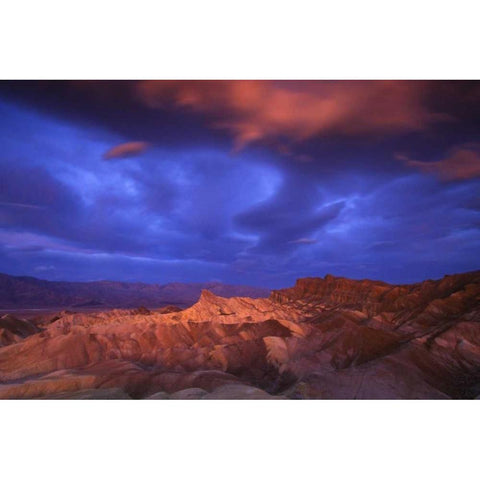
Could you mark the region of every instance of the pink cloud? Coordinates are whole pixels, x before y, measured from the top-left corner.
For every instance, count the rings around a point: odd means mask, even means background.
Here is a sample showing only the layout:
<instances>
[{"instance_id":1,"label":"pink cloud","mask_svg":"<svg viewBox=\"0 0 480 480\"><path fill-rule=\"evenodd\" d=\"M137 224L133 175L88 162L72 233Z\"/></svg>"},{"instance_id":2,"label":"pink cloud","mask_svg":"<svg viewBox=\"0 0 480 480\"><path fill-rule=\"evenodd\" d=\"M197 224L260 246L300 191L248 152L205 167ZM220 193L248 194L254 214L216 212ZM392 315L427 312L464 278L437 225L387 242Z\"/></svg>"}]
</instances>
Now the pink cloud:
<instances>
[{"instance_id":1,"label":"pink cloud","mask_svg":"<svg viewBox=\"0 0 480 480\"><path fill-rule=\"evenodd\" d=\"M370 134L387 134L421 130L446 117L429 111L423 102L425 86L424 82L391 81L174 81L145 81L137 83L137 93L143 103L153 108L170 105L205 114L213 127L228 130L233 135L237 149L255 141L278 141L281 137L293 141L299 141L319 135L341 135L350 136Z\"/></svg>"},{"instance_id":2,"label":"pink cloud","mask_svg":"<svg viewBox=\"0 0 480 480\"><path fill-rule=\"evenodd\" d=\"M138 155L142 153L149 147L149 143L138 141L134 141L121 144L113 147L103 154L103 158L107 160L111 159L120 158L126 158Z\"/></svg>"},{"instance_id":3,"label":"pink cloud","mask_svg":"<svg viewBox=\"0 0 480 480\"><path fill-rule=\"evenodd\" d=\"M450 155L443 159L435 162L427 162L412 160L406 156L398 154L396 158L402 161L409 166L417 169L427 174L431 174L436 176L443 181L452 181L465 180L480 177L480 145L468 145L459 147L452 151Z\"/></svg>"}]
</instances>

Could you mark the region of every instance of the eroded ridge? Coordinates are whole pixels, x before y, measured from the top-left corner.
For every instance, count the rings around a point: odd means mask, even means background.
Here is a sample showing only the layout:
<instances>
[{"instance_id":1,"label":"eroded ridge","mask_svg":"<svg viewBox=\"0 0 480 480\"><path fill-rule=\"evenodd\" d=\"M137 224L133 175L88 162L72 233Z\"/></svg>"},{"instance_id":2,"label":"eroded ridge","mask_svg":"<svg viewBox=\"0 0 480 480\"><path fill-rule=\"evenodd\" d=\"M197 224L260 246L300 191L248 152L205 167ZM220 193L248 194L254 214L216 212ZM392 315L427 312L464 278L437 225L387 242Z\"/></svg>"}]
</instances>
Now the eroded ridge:
<instances>
[{"instance_id":1,"label":"eroded ridge","mask_svg":"<svg viewBox=\"0 0 480 480\"><path fill-rule=\"evenodd\" d=\"M173 307L150 310L146 308L122 309L86 313L65 311L28 320L12 315L3 316L0 321L0 398L7 398L266 398L474 398L480 394L480 271L409 285L394 285L367 280L360 281L334 277L299 279L294 287L272 292L269 298L234 297L225 299L204 289L197 303L183 310Z\"/></svg>"}]
</instances>

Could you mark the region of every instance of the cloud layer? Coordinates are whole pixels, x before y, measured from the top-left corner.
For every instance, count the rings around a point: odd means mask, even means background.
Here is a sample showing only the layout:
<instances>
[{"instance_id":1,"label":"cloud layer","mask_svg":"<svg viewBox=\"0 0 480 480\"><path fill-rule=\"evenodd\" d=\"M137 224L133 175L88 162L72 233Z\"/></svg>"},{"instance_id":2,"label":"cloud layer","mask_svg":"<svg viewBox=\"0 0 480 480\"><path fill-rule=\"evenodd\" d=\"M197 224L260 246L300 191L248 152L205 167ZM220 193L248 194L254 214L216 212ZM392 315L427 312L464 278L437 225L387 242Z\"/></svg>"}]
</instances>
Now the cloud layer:
<instances>
[{"instance_id":1,"label":"cloud layer","mask_svg":"<svg viewBox=\"0 0 480 480\"><path fill-rule=\"evenodd\" d=\"M366 81L356 82L341 81L335 82L231 81L144 81L137 86L139 96L146 105L156 108L172 103L176 106L204 114L214 127L228 130L233 136L238 148L257 141L278 141L283 138L297 142L318 135L338 135L349 136L387 134L423 130L432 123L446 118L446 116L430 112L423 102L423 84L416 82Z\"/></svg>"},{"instance_id":2,"label":"cloud layer","mask_svg":"<svg viewBox=\"0 0 480 480\"><path fill-rule=\"evenodd\" d=\"M129 82L120 84L85 84L63 84L52 86L49 98L21 92L21 100L0 94L0 272L37 275L52 279L89 280L104 278L152 282L222 280L227 282L279 287L291 284L297 277L331 274L406 282L479 268L480 232L478 121L478 103L466 102L471 86L443 85L438 96L430 84L402 82ZM239 149L232 155L232 137ZM457 98L448 93L460 88Z\"/></svg>"}]
</instances>

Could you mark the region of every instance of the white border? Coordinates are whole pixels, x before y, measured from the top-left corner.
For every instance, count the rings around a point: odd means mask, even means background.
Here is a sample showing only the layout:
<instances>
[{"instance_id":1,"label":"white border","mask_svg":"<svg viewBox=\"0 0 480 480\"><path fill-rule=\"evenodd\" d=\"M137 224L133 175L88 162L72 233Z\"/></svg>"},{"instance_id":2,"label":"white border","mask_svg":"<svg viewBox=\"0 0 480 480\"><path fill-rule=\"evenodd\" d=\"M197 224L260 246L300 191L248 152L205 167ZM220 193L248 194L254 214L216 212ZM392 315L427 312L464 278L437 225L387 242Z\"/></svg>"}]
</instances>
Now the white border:
<instances>
[{"instance_id":1,"label":"white border","mask_svg":"<svg viewBox=\"0 0 480 480\"><path fill-rule=\"evenodd\" d=\"M479 79L478 44L478 2L471 0L458 0L454 3L428 0L405 0L401 2L388 2L384 0L288 1L245 0L241 2L227 2L223 0L127 1L86 0L74 3L61 0L25 1L6 1L2 3L0 26L0 40L2 47L0 77L4 79L129 79L134 78L157 79L242 79L249 78L272 79L417 79L432 78L455 79Z\"/></svg>"},{"instance_id":2,"label":"white border","mask_svg":"<svg viewBox=\"0 0 480 480\"><path fill-rule=\"evenodd\" d=\"M191 401L4 401L0 403L2 414L2 478L70 479L141 478L257 479L296 478L360 479L453 478L472 478L477 470L477 448L476 435L479 425L478 404L474 402L433 401Z\"/></svg>"}]
</instances>

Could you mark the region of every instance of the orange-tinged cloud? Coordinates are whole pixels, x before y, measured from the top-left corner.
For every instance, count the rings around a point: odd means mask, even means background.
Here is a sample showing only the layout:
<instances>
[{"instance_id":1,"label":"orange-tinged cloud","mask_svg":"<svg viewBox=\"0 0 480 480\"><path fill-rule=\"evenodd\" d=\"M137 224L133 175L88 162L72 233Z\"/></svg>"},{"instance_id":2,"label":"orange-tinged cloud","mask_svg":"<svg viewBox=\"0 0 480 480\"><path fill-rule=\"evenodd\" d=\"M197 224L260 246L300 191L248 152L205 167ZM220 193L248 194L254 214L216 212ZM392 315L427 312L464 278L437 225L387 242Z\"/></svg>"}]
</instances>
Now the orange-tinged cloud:
<instances>
[{"instance_id":1,"label":"orange-tinged cloud","mask_svg":"<svg viewBox=\"0 0 480 480\"><path fill-rule=\"evenodd\" d=\"M403 155L397 155L396 158L404 162L409 166L420 170L425 173L434 175L443 181L456 181L472 179L480 176L480 146L476 145L457 147L450 155L440 161L432 162L427 162L412 160Z\"/></svg>"},{"instance_id":2,"label":"orange-tinged cloud","mask_svg":"<svg viewBox=\"0 0 480 480\"><path fill-rule=\"evenodd\" d=\"M142 153L149 147L149 143L138 141L134 141L121 144L113 147L106 152L102 157L107 160L118 158L127 158L138 155Z\"/></svg>"},{"instance_id":3,"label":"orange-tinged cloud","mask_svg":"<svg viewBox=\"0 0 480 480\"><path fill-rule=\"evenodd\" d=\"M252 142L265 140L276 142L280 139L299 141L319 135L344 135L387 134L421 130L444 117L430 112L423 103L424 82L392 81L142 81L137 86L137 93L144 103L153 108L171 104L205 114L213 126L230 131L238 148Z\"/></svg>"}]
</instances>

